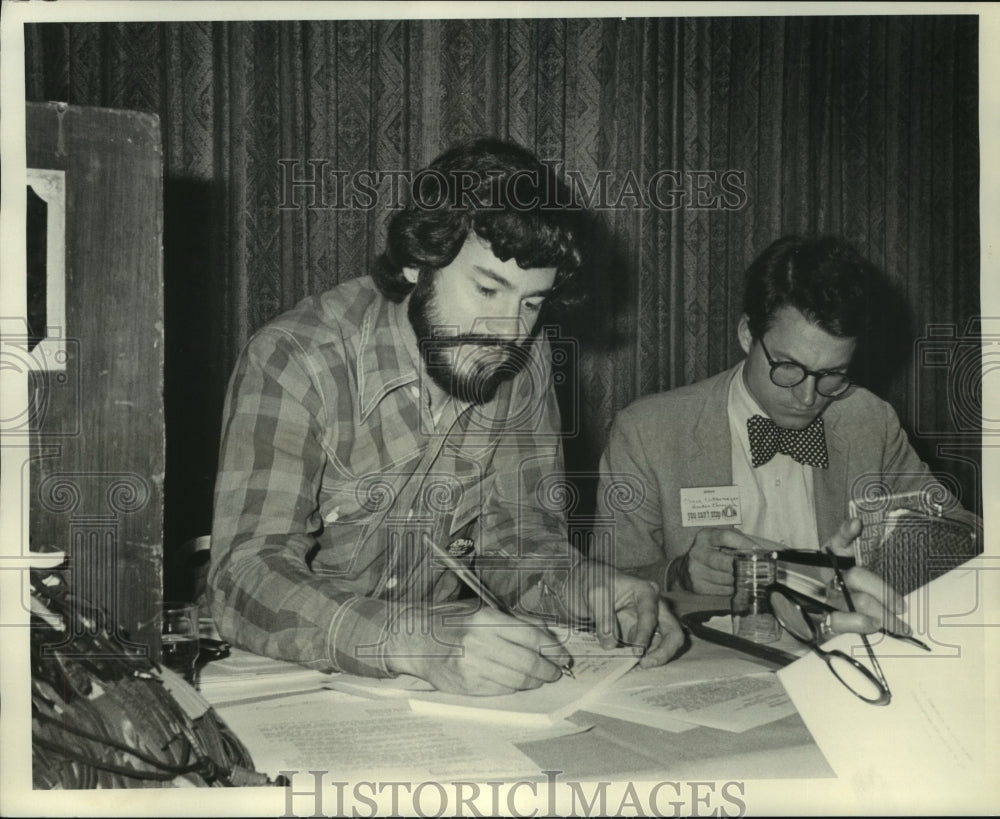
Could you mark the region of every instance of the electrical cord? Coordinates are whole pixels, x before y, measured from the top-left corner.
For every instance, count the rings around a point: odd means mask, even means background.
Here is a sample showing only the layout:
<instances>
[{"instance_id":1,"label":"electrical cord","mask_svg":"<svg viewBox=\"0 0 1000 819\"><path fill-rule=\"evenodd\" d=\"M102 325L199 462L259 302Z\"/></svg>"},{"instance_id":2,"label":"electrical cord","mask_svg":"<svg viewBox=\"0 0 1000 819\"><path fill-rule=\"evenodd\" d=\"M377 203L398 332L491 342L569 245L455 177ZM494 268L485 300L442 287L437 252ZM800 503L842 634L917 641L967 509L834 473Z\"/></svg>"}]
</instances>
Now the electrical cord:
<instances>
[{"instance_id":1,"label":"electrical cord","mask_svg":"<svg viewBox=\"0 0 1000 819\"><path fill-rule=\"evenodd\" d=\"M125 744L106 737L99 736L84 730L79 729L63 721L54 718L42 713L36 712L35 717L42 721L58 726L60 730L71 733L86 740L103 744L133 756L149 765L174 775L190 773L205 768L204 759L188 765L172 765L155 758Z\"/></svg>"},{"instance_id":2,"label":"electrical cord","mask_svg":"<svg viewBox=\"0 0 1000 819\"><path fill-rule=\"evenodd\" d=\"M132 778L148 780L167 781L174 779L177 774L168 772L143 771L94 759L73 751L66 747L36 736L33 740L34 743L50 751L69 758L81 763L86 766Z\"/></svg>"},{"instance_id":3,"label":"electrical cord","mask_svg":"<svg viewBox=\"0 0 1000 819\"><path fill-rule=\"evenodd\" d=\"M207 786L280 785L256 770L245 747L206 702L199 716L189 715L164 682L166 672L146 658L125 653L112 636L118 632L106 614L71 592L66 582L67 564L51 570L31 570L31 662L33 753L33 779L35 788L171 787L172 783Z\"/></svg>"}]
</instances>

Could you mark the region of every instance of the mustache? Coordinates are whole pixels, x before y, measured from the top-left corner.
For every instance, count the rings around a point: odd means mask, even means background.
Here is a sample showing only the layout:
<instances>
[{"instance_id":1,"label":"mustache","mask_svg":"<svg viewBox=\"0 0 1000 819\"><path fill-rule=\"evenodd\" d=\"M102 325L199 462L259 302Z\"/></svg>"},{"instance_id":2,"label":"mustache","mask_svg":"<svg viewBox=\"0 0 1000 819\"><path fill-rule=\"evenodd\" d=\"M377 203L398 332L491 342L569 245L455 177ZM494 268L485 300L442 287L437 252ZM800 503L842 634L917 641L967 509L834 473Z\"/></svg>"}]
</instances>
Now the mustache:
<instances>
[{"instance_id":1,"label":"mustache","mask_svg":"<svg viewBox=\"0 0 1000 819\"><path fill-rule=\"evenodd\" d=\"M425 339L424 343L437 349L469 345L488 347L507 348L514 350L527 346L527 342L519 342L506 338L486 334L466 333L457 335L441 336L435 336Z\"/></svg>"}]
</instances>

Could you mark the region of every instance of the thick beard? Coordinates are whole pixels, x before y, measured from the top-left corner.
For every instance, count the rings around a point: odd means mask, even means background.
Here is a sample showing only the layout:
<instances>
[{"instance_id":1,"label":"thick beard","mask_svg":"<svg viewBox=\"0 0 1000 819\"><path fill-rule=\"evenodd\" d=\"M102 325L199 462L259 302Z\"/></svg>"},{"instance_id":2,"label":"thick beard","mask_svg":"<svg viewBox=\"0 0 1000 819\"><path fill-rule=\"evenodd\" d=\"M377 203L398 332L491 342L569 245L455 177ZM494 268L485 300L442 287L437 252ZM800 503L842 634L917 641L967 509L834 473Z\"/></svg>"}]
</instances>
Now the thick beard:
<instances>
[{"instance_id":1,"label":"thick beard","mask_svg":"<svg viewBox=\"0 0 1000 819\"><path fill-rule=\"evenodd\" d=\"M508 341L500 337L491 337L478 334L463 334L455 336L435 336L436 304L432 273L422 271L408 302L408 317L416 336L425 370L435 384L444 392L462 402L480 405L492 400L503 383L512 379L527 366L534 336L522 343ZM501 364L482 362L476 365L470 373L460 374L455 371L454 359L462 345L499 348L504 357Z\"/></svg>"}]
</instances>

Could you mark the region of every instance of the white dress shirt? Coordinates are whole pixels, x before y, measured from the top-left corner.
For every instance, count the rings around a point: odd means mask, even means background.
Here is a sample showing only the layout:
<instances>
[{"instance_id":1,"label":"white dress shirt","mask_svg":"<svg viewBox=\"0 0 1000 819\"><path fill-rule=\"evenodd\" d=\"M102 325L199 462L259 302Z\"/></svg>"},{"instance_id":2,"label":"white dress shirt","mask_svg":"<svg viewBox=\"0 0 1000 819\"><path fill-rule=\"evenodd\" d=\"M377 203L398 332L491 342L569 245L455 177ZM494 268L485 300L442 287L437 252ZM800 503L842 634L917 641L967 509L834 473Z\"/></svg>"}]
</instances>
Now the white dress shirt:
<instances>
[{"instance_id":1,"label":"white dress shirt","mask_svg":"<svg viewBox=\"0 0 1000 819\"><path fill-rule=\"evenodd\" d=\"M789 456L778 453L768 463L753 468L746 421L755 414L767 416L747 389L743 375L743 364L740 368L731 382L728 399L728 409L732 446L732 464L733 482L740 490L742 523L735 528L749 535L759 536L794 549L818 550L813 479L813 467L800 464Z\"/></svg>"}]
</instances>

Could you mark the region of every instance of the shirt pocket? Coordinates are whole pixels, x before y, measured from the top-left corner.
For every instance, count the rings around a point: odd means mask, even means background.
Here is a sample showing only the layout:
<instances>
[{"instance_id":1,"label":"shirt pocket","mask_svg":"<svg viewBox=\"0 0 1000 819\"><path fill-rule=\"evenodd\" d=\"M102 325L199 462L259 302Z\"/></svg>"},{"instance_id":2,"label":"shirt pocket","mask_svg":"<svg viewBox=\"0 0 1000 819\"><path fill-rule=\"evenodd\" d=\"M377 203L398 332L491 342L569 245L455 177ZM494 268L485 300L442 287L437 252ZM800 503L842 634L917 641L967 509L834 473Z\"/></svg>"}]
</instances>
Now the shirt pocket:
<instances>
[{"instance_id":1,"label":"shirt pocket","mask_svg":"<svg viewBox=\"0 0 1000 819\"><path fill-rule=\"evenodd\" d=\"M316 536L319 548L313 560L313 569L355 579L371 569L376 569L384 563L384 546L377 535L387 514L391 514L400 492L400 481L405 475L401 474L376 474L353 480L324 480L320 491L318 515L321 522Z\"/></svg>"},{"instance_id":2,"label":"shirt pocket","mask_svg":"<svg viewBox=\"0 0 1000 819\"><path fill-rule=\"evenodd\" d=\"M476 480L463 487L461 497L455 507L448 530L448 534L452 535L473 521L481 518L487 502L493 490L496 478L495 473L491 473L484 478ZM472 536L478 546L482 540L478 535L479 526L470 527L470 531L475 532Z\"/></svg>"}]
</instances>

